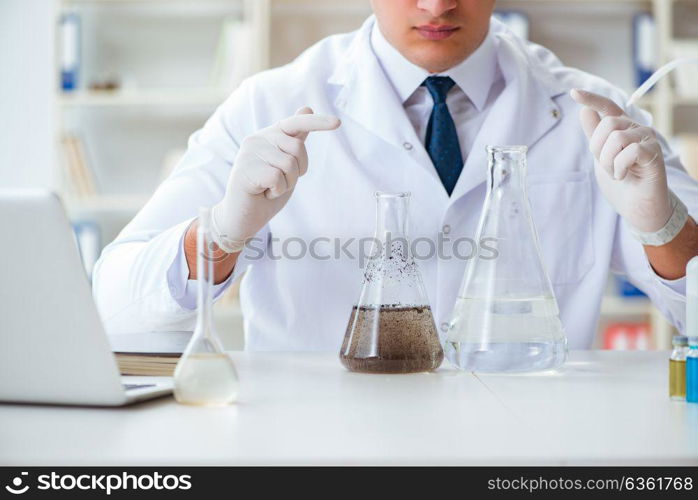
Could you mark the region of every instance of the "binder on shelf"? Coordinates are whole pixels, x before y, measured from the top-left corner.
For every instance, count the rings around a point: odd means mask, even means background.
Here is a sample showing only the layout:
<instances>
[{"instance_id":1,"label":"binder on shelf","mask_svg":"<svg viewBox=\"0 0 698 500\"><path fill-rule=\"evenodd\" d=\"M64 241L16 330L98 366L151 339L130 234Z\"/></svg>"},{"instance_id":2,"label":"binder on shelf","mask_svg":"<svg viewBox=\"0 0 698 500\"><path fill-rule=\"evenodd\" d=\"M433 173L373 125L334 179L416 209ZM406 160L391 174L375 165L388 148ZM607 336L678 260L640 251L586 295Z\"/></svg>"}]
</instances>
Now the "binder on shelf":
<instances>
[{"instance_id":1,"label":"binder on shelf","mask_svg":"<svg viewBox=\"0 0 698 500\"><path fill-rule=\"evenodd\" d=\"M530 21L528 16L523 12L515 10L496 10L493 14L496 19L503 23L519 37L527 40L529 38L530 26Z\"/></svg>"},{"instance_id":2,"label":"binder on shelf","mask_svg":"<svg viewBox=\"0 0 698 500\"><path fill-rule=\"evenodd\" d=\"M61 55L60 63L61 81L61 87L64 92L69 92L78 88L78 84L80 61L80 18L78 14L74 12L65 12L60 19Z\"/></svg>"},{"instance_id":3,"label":"binder on shelf","mask_svg":"<svg viewBox=\"0 0 698 500\"><path fill-rule=\"evenodd\" d=\"M654 18L652 14L646 12L642 12L635 15L633 19L633 60L635 79L635 85L638 87L653 74L656 68L657 55L656 52L657 41L656 36L656 26Z\"/></svg>"},{"instance_id":4,"label":"binder on shelf","mask_svg":"<svg viewBox=\"0 0 698 500\"><path fill-rule=\"evenodd\" d=\"M616 276L616 282L618 293L622 298L639 297L646 297L646 294L641 290L631 283L623 276Z\"/></svg>"},{"instance_id":5,"label":"binder on shelf","mask_svg":"<svg viewBox=\"0 0 698 500\"><path fill-rule=\"evenodd\" d=\"M618 322L609 324L603 332L602 336L603 340L603 348L611 350L647 350L651 347L650 325L645 322Z\"/></svg>"}]
</instances>

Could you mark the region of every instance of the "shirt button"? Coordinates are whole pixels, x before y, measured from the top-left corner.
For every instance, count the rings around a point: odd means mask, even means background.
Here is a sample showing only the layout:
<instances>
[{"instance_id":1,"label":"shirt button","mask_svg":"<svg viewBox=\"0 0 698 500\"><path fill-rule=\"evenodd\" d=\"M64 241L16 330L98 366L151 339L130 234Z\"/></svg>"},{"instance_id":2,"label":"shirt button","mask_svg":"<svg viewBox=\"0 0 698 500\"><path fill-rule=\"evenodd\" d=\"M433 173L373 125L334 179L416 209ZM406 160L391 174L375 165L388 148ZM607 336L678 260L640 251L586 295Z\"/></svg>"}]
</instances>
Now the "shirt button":
<instances>
[{"instance_id":1,"label":"shirt button","mask_svg":"<svg viewBox=\"0 0 698 500\"><path fill-rule=\"evenodd\" d=\"M444 322L441 324L441 328L442 332L447 332L449 328L449 324L448 322Z\"/></svg>"},{"instance_id":2,"label":"shirt button","mask_svg":"<svg viewBox=\"0 0 698 500\"><path fill-rule=\"evenodd\" d=\"M404 148L409 151L413 149L413 145L409 142L404 142L403 145Z\"/></svg>"},{"instance_id":3,"label":"shirt button","mask_svg":"<svg viewBox=\"0 0 698 500\"><path fill-rule=\"evenodd\" d=\"M442 231L445 234L449 234L451 230L451 226L447 224L443 226Z\"/></svg>"}]
</instances>

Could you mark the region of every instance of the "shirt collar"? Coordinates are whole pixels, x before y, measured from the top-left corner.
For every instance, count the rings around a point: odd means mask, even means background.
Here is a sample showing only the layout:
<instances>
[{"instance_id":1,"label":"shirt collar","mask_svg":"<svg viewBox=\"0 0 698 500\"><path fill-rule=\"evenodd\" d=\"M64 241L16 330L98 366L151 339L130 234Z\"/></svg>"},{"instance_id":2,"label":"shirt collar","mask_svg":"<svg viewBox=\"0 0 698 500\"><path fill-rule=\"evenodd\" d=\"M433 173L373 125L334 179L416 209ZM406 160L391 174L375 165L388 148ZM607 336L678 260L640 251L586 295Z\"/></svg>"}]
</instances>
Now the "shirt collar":
<instances>
[{"instance_id":1,"label":"shirt collar","mask_svg":"<svg viewBox=\"0 0 698 500\"><path fill-rule=\"evenodd\" d=\"M495 42L490 30L481 44L468 58L449 70L436 74L436 76L450 76L480 112L483 109L491 87L494 82L497 66L497 54ZM372 48L388 78L395 89L402 103L408 99L430 74L425 70L407 60L399 51L388 42L381 32L376 21L373 26L370 39Z\"/></svg>"}]
</instances>

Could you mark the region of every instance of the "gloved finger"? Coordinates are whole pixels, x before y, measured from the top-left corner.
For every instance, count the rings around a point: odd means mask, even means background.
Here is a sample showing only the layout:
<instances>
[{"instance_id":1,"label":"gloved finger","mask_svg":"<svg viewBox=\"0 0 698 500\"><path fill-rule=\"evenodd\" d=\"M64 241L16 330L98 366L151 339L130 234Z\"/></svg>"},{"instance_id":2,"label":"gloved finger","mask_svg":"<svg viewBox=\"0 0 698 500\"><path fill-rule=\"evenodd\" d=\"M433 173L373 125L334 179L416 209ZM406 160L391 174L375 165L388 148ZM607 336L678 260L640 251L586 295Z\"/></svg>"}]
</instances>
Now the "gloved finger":
<instances>
[{"instance_id":1,"label":"gloved finger","mask_svg":"<svg viewBox=\"0 0 698 500\"><path fill-rule=\"evenodd\" d=\"M621 151L613 160L613 178L617 180L623 180L626 176L629 169L638 161L640 150L640 145L637 143L633 143Z\"/></svg>"},{"instance_id":2,"label":"gloved finger","mask_svg":"<svg viewBox=\"0 0 698 500\"><path fill-rule=\"evenodd\" d=\"M641 142L646 135L642 128L635 128L623 130L615 130L610 133L606 142L603 147L598 160L599 164L615 176L613 172L614 162L615 157L625 148L632 144Z\"/></svg>"},{"instance_id":3,"label":"gloved finger","mask_svg":"<svg viewBox=\"0 0 698 500\"><path fill-rule=\"evenodd\" d=\"M624 130L638 126L629 118L625 116L620 117L612 116L605 116L599 123L589 140L589 149L597 160L600 158L601 152L611 133L617 130Z\"/></svg>"},{"instance_id":4,"label":"gloved finger","mask_svg":"<svg viewBox=\"0 0 698 500\"><path fill-rule=\"evenodd\" d=\"M636 142L623 149L614 160L614 178L621 180L625 178L631 169L640 177L645 176L645 172L650 170L646 167L651 167L660 154L654 146Z\"/></svg>"},{"instance_id":5,"label":"gloved finger","mask_svg":"<svg viewBox=\"0 0 698 500\"><path fill-rule=\"evenodd\" d=\"M284 192L294 188L300 174L300 170L297 159L291 155L279 149L278 145L270 141L268 137L264 137L267 142L267 147L261 149L257 154L260 159L264 161L266 165L279 169L283 173L285 180Z\"/></svg>"},{"instance_id":6,"label":"gloved finger","mask_svg":"<svg viewBox=\"0 0 698 500\"><path fill-rule=\"evenodd\" d=\"M341 122L337 117L328 115L316 115L306 112L289 117L282 120L278 123L278 127L286 134L290 136L305 140L309 132L333 130L339 127Z\"/></svg>"},{"instance_id":7,"label":"gloved finger","mask_svg":"<svg viewBox=\"0 0 698 500\"><path fill-rule=\"evenodd\" d=\"M285 134L278 129L276 132L269 135L268 140L275 145L281 151L290 155L295 158L298 170L300 176L304 175L307 171L308 161L307 151L303 140Z\"/></svg>"},{"instance_id":8,"label":"gloved finger","mask_svg":"<svg viewBox=\"0 0 698 500\"><path fill-rule=\"evenodd\" d=\"M582 107L579 114L581 125L584 132L588 140L592 137L593 133L600 122L601 118L599 116L597 112L590 108L586 107Z\"/></svg>"},{"instance_id":9,"label":"gloved finger","mask_svg":"<svg viewBox=\"0 0 698 500\"><path fill-rule=\"evenodd\" d=\"M578 103L588 107L597 112L602 118L606 116L621 116L625 114L624 110L611 100L598 94L579 89L573 89L570 93L571 97Z\"/></svg>"},{"instance_id":10,"label":"gloved finger","mask_svg":"<svg viewBox=\"0 0 698 500\"><path fill-rule=\"evenodd\" d=\"M274 199L279 197L288 191L288 185L284 172L280 169L270 165L263 165L256 174L257 181L261 186L265 188L264 195L267 199Z\"/></svg>"}]
</instances>

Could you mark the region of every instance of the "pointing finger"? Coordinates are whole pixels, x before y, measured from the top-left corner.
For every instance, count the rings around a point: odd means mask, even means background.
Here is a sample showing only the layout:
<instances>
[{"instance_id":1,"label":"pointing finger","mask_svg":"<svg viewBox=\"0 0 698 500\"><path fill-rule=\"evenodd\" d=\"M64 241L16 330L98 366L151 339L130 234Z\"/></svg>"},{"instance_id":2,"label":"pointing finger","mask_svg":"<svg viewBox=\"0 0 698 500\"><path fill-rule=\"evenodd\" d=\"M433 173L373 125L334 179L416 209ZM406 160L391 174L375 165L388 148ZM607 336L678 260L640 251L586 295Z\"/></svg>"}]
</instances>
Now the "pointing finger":
<instances>
[{"instance_id":1,"label":"pointing finger","mask_svg":"<svg viewBox=\"0 0 698 500\"><path fill-rule=\"evenodd\" d=\"M326 115L318 115L307 113L301 113L281 120L278 124L279 128L286 134L293 137L297 137L303 140L306 138L309 132L333 130L340 126L340 121L337 117Z\"/></svg>"},{"instance_id":2,"label":"pointing finger","mask_svg":"<svg viewBox=\"0 0 698 500\"><path fill-rule=\"evenodd\" d=\"M570 93L571 97L578 103L588 107L597 112L602 118L606 116L621 116L625 114L624 110L611 100L598 94L578 89L573 89Z\"/></svg>"},{"instance_id":3,"label":"pointing finger","mask_svg":"<svg viewBox=\"0 0 698 500\"><path fill-rule=\"evenodd\" d=\"M315 112L308 106L303 106L296 111L295 115L303 115L312 114ZM294 136L304 142L307 137L308 133L301 133Z\"/></svg>"},{"instance_id":4,"label":"pointing finger","mask_svg":"<svg viewBox=\"0 0 698 500\"><path fill-rule=\"evenodd\" d=\"M582 127L587 139L591 139L595 130L600 123L601 119L598 113L592 109L587 107L582 107L580 111L580 119Z\"/></svg>"}]
</instances>

